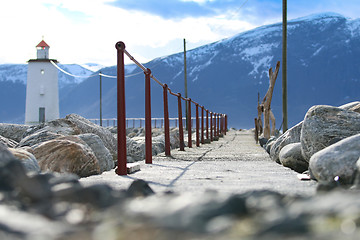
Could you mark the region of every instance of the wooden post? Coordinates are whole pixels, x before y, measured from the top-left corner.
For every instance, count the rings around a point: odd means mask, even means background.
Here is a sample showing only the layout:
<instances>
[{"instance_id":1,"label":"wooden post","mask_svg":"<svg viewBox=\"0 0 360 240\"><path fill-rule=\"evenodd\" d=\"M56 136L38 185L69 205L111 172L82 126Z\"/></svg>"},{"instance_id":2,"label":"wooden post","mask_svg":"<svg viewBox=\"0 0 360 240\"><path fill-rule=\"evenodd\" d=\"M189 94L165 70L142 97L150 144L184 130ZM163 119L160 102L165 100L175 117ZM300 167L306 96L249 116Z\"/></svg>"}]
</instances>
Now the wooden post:
<instances>
[{"instance_id":1,"label":"wooden post","mask_svg":"<svg viewBox=\"0 0 360 240\"><path fill-rule=\"evenodd\" d=\"M258 142L259 133L258 124L258 119L257 118L253 119L255 120L255 137L256 145Z\"/></svg>"},{"instance_id":2,"label":"wooden post","mask_svg":"<svg viewBox=\"0 0 360 240\"><path fill-rule=\"evenodd\" d=\"M283 0L283 10L282 37L283 42L282 47L282 92L283 112L283 132L286 132L288 128L288 123L287 125L288 120L287 111L287 0Z\"/></svg>"},{"instance_id":3,"label":"wooden post","mask_svg":"<svg viewBox=\"0 0 360 240\"><path fill-rule=\"evenodd\" d=\"M275 72L272 71L272 68L269 69L269 77L270 81L269 88L263 100L264 112L264 137L268 139L270 138L270 109L273 92L273 91L280 66L280 62L278 60L276 67Z\"/></svg>"}]
</instances>

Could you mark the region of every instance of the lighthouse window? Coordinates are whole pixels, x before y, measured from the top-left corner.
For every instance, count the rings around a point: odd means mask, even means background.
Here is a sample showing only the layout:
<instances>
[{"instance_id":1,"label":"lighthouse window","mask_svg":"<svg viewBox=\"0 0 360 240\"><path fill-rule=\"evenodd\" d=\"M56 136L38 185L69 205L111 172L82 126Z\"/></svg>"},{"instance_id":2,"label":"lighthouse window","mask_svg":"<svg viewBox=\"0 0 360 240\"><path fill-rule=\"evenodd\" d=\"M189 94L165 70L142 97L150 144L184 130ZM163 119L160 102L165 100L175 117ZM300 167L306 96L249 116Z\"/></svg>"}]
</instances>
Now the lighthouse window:
<instances>
[{"instance_id":1,"label":"lighthouse window","mask_svg":"<svg viewBox=\"0 0 360 240\"><path fill-rule=\"evenodd\" d=\"M42 75L45 73L44 69L40 69L42 70L40 71Z\"/></svg>"}]
</instances>

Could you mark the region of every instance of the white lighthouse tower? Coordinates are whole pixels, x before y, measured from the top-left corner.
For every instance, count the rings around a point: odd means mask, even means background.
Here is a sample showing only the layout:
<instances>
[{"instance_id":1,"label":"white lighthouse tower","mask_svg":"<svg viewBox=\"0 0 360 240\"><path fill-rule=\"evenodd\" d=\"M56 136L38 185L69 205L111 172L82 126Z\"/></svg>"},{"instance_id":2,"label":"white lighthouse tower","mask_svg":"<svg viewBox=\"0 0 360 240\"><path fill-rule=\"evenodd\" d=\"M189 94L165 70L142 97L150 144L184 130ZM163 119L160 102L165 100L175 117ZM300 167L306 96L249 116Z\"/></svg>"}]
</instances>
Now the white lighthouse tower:
<instances>
[{"instance_id":1,"label":"white lighthouse tower","mask_svg":"<svg viewBox=\"0 0 360 240\"><path fill-rule=\"evenodd\" d=\"M59 118L59 105L58 82L58 70L54 67L50 61L57 63L57 60L53 59L49 59L49 50L50 46L43 40L36 46L37 50L37 59L30 59L28 63L26 99L25 124L33 125L53 120Z\"/></svg>"}]
</instances>

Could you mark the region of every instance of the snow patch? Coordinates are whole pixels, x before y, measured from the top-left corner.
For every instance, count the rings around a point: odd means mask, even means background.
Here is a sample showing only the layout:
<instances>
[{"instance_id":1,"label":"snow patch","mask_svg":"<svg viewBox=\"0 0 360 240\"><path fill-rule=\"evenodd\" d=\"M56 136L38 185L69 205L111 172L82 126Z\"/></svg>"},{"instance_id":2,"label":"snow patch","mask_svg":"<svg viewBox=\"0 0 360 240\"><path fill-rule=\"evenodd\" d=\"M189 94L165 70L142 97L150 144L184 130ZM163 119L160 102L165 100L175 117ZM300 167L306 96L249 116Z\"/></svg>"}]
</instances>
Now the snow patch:
<instances>
[{"instance_id":1,"label":"snow patch","mask_svg":"<svg viewBox=\"0 0 360 240\"><path fill-rule=\"evenodd\" d=\"M259 68L269 68L271 62L273 58L273 56L267 56L262 58L257 62L252 63L254 67L254 69L248 74L251 75L259 74ZM262 75L267 73L266 71L262 71L261 74Z\"/></svg>"},{"instance_id":2,"label":"snow patch","mask_svg":"<svg viewBox=\"0 0 360 240\"><path fill-rule=\"evenodd\" d=\"M352 37L355 37L360 35L360 19L357 19L349 22L348 27Z\"/></svg>"},{"instance_id":3,"label":"snow patch","mask_svg":"<svg viewBox=\"0 0 360 240\"><path fill-rule=\"evenodd\" d=\"M322 46L316 50L313 54L312 57L317 56L321 51L324 47L325 46Z\"/></svg>"},{"instance_id":4,"label":"snow patch","mask_svg":"<svg viewBox=\"0 0 360 240\"><path fill-rule=\"evenodd\" d=\"M80 64L80 66L93 72L96 72L103 68L104 68L104 66L99 64L93 63L87 63L83 64Z\"/></svg>"}]
</instances>

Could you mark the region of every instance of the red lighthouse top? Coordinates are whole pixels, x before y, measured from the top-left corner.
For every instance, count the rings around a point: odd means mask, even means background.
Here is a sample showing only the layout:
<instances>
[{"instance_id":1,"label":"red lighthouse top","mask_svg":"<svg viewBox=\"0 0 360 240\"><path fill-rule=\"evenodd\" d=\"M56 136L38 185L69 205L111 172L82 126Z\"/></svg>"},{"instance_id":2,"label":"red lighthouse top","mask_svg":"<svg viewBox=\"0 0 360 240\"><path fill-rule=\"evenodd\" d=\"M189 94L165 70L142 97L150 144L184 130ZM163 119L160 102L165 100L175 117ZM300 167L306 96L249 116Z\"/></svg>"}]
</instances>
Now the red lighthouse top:
<instances>
[{"instance_id":1,"label":"red lighthouse top","mask_svg":"<svg viewBox=\"0 0 360 240\"><path fill-rule=\"evenodd\" d=\"M46 47L50 48L50 46L43 40L35 47L41 47L42 48Z\"/></svg>"}]
</instances>

